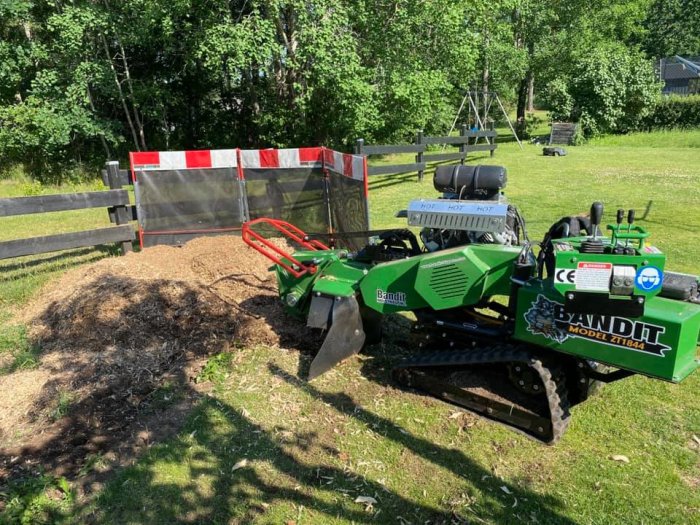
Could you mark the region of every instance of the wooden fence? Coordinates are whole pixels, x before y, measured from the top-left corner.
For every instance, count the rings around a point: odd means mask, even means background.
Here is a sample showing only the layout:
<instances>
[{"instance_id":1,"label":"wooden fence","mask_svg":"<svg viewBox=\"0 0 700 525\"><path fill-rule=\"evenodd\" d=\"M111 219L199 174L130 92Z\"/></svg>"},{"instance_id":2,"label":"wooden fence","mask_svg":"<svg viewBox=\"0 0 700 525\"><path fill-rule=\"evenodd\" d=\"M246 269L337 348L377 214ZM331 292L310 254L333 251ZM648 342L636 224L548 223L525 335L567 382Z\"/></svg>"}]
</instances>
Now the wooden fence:
<instances>
[{"instance_id":1,"label":"wooden fence","mask_svg":"<svg viewBox=\"0 0 700 525\"><path fill-rule=\"evenodd\" d=\"M422 131L417 131L415 144L399 145L366 145L363 139L357 139L355 146L355 153L366 156L405 153L416 153L415 163L377 166L368 166L368 175L395 174L417 171L419 180L423 179L424 172L430 163L458 160L463 164L467 159L469 153L488 151L493 158L497 146L496 142L497 134L496 130L471 131L464 124L460 130L460 136L439 136L435 137L425 136ZM426 153L429 145L450 145L459 147L459 152L445 153ZM485 144L475 143L482 138L486 140Z\"/></svg>"},{"instance_id":2,"label":"wooden fence","mask_svg":"<svg viewBox=\"0 0 700 525\"><path fill-rule=\"evenodd\" d=\"M115 226L84 231L29 238L0 242L0 259L4 259L114 243L119 244L123 253L131 251L135 237L134 228L130 221L134 219L134 209L130 204L128 191L122 187L130 183L127 170L119 170L119 165L116 161L107 163L102 177L109 189L104 191L47 195L0 199L0 217L4 217L95 208L107 208L110 220Z\"/></svg>"}]
</instances>

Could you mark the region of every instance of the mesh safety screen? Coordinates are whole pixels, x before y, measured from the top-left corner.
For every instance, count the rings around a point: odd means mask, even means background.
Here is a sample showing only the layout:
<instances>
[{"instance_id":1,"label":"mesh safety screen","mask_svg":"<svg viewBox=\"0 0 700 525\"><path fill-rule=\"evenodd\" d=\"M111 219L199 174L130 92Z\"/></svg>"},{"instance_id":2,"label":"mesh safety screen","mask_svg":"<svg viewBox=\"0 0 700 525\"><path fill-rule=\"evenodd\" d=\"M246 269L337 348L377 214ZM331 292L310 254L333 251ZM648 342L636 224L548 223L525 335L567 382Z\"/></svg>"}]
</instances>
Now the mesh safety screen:
<instances>
[{"instance_id":1,"label":"mesh safety screen","mask_svg":"<svg viewBox=\"0 0 700 525\"><path fill-rule=\"evenodd\" d=\"M252 169L247 167L244 171L246 196L250 219L265 217L280 219L289 222L308 233L324 233L329 231L328 208L325 195L326 192L322 168L288 168Z\"/></svg>"},{"instance_id":2,"label":"mesh safety screen","mask_svg":"<svg viewBox=\"0 0 700 525\"><path fill-rule=\"evenodd\" d=\"M353 233L366 232L369 228L367 200L365 196L364 182L346 176L331 172L329 178L330 207L333 230L339 233L337 246L353 250L358 250L364 247L368 242L368 237L364 235L353 235ZM350 233L351 235L343 236L342 233Z\"/></svg>"},{"instance_id":3,"label":"mesh safety screen","mask_svg":"<svg viewBox=\"0 0 700 525\"><path fill-rule=\"evenodd\" d=\"M210 168L206 169L162 170L137 170L135 187L138 217L142 232L144 247L159 244L181 244L194 237L204 234L216 234L239 229L245 220L245 203L235 168Z\"/></svg>"}]
</instances>

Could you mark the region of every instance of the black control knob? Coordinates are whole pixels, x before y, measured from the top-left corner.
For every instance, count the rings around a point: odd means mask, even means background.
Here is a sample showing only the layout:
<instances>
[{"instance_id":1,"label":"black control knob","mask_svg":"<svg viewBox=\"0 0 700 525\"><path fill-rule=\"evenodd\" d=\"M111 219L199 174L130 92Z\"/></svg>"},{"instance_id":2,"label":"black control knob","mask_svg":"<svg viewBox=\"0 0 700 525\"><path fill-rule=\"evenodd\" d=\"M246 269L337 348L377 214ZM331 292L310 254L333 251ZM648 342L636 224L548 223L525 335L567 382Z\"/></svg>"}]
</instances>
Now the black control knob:
<instances>
[{"instance_id":1,"label":"black control knob","mask_svg":"<svg viewBox=\"0 0 700 525\"><path fill-rule=\"evenodd\" d=\"M600 225L603 215L604 207L602 202L594 202L591 208L590 213L590 217L593 233L593 237L596 237L598 233L598 226Z\"/></svg>"}]
</instances>

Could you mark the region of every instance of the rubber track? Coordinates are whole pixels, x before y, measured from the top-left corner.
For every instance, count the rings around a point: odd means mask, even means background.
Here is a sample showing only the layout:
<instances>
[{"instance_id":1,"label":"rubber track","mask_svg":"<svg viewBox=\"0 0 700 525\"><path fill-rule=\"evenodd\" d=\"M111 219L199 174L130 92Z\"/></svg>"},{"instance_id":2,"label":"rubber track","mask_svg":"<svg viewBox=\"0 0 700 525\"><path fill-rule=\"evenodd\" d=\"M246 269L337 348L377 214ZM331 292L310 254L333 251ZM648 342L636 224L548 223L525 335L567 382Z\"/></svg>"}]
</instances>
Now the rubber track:
<instances>
[{"instance_id":1,"label":"rubber track","mask_svg":"<svg viewBox=\"0 0 700 525\"><path fill-rule=\"evenodd\" d=\"M539 375L544 387L550 413L552 432L551 440L543 441L548 444L554 444L563 436L570 422L570 408L564 375L558 367L546 364L536 355L525 347L509 345L497 345L495 346L472 349L443 351L420 355L403 361L393 369L393 376L401 383L407 383L401 379L401 372L409 372L413 369L422 369L449 366L461 367L480 364L497 364L522 363L532 367Z\"/></svg>"}]
</instances>

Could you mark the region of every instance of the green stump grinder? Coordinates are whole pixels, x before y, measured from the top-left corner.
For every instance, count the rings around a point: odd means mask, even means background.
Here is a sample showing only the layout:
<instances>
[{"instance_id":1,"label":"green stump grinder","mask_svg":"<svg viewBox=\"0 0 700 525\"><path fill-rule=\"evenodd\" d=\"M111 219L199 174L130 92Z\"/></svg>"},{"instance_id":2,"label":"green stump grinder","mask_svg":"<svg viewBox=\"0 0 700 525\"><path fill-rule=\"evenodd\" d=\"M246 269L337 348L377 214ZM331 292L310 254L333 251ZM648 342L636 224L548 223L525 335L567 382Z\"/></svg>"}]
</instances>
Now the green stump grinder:
<instances>
[{"instance_id":1,"label":"green stump grinder","mask_svg":"<svg viewBox=\"0 0 700 525\"><path fill-rule=\"evenodd\" d=\"M412 357L397 363L391 374L401 386L416 389L509 426L545 443L555 443L567 429L571 407L586 400L600 385L636 374L679 383L699 366L700 310L700 278L666 270L666 256L649 242L649 234L634 222L634 211L618 210L615 223L607 225L606 236L600 228L604 205L594 202L589 215L566 217L554 224L540 244L530 241L522 215L503 197L507 171L499 166L440 166L434 174L434 185L441 198L415 200L396 216L406 218L409 226L420 230L417 237L410 229L358 232L374 241L355 253L341 248L343 235L308 235L292 225L276 219L258 219L243 225L243 240L274 261L280 297L288 313L328 333L309 370L311 380L380 339L383 315L410 312L415 316L410 337ZM271 227L299 245L301 249L290 254L260 233Z\"/></svg>"}]
</instances>

